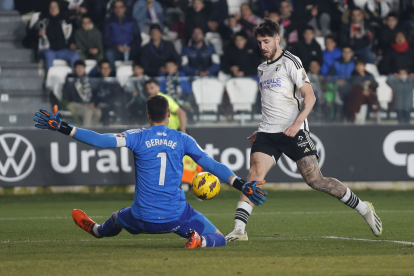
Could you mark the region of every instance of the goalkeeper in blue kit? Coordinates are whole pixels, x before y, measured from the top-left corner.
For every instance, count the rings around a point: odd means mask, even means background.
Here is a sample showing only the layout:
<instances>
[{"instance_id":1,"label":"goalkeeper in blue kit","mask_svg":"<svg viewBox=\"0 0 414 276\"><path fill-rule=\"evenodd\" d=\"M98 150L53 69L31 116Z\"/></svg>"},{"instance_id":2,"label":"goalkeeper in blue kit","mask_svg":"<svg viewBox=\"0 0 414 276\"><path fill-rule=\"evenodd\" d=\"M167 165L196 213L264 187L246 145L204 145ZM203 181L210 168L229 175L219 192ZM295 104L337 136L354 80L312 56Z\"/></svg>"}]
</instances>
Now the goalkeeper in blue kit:
<instances>
[{"instance_id":1,"label":"goalkeeper in blue kit","mask_svg":"<svg viewBox=\"0 0 414 276\"><path fill-rule=\"evenodd\" d=\"M99 225L89 218L83 211L76 209L72 211L72 217L77 225L92 235L97 238L116 236L124 229L132 234L155 234L174 233L189 239L184 246L188 248L225 246L227 242L222 234L205 216L194 209L186 202L184 191L180 187L183 169L182 159L184 155L190 156L194 161L205 169L244 193L255 205L262 205L266 200L266 192L257 187L265 182L257 181L247 182L237 176L227 167L208 156L200 147L193 138L186 134L167 127L170 115L168 102L163 96L155 96L147 99L147 114L151 127L147 129L133 129L117 134L103 134L69 125L61 120L59 112L55 105L53 114L43 109L35 114L36 127L58 131L84 143L101 148L127 147L133 152L135 167L135 197L132 206L124 208L110 215L107 221Z\"/></svg>"}]
</instances>

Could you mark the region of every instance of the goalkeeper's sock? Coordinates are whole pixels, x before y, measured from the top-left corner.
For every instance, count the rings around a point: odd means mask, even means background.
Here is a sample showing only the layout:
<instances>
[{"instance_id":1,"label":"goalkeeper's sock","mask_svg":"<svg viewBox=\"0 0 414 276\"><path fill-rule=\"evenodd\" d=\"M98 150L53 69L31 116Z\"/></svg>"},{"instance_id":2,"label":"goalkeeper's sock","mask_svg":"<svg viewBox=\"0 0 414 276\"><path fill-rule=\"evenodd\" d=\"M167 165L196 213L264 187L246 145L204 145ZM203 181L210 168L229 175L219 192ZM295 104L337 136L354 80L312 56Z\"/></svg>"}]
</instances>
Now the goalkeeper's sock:
<instances>
[{"instance_id":1,"label":"goalkeeper's sock","mask_svg":"<svg viewBox=\"0 0 414 276\"><path fill-rule=\"evenodd\" d=\"M218 247L227 245L225 237L223 235L216 233L208 233L210 234L205 234L201 236L202 238L202 247Z\"/></svg>"},{"instance_id":2,"label":"goalkeeper's sock","mask_svg":"<svg viewBox=\"0 0 414 276\"><path fill-rule=\"evenodd\" d=\"M101 225L97 225L97 223L93 228L93 233L99 237L110 237L118 235L122 230L123 229L117 226L116 227L115 221L113 217L114 213L113 213L108 220Z\"/></svg>"},{"instance_id":3,"label":"goalkeeper's sock","mask_svg":"<svg viewBox=\"0 0 414 276\"><path fill-rule=\"evenodd\" d=\"M367 212L368 211L367 204L359 199L348 187L347 190L345 194L340 200L341 202L354 209L361 215L364 216Z\"/></svg>"},{"instance_id":4,"label":"goalkeeper's sock","mask_svg":"<svg viewBox=\"0 0 414 276\"><path fill-rule=\"evenodd\" d=\"M249 218L253 209L253 208L248 202L244 201L239 201L237 205L237 208L235 216L235 229L237 229L241 231L243 233L245 232L245 228Z\"/></svg>"}]
</instances>

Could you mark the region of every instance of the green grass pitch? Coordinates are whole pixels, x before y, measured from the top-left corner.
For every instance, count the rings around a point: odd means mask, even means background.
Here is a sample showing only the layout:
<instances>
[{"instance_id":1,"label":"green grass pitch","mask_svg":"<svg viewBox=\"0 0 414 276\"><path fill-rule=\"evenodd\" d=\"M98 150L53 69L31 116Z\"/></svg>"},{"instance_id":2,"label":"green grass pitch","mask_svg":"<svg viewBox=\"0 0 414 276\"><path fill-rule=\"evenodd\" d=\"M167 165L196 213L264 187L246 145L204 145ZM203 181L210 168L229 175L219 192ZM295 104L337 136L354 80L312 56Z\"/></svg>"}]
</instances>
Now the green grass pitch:
<instances>
[{"instance_id":1,"label":"green grass pitch","mask_svg":"<svg viewBox=\"0 0 414 276\"><path fill-rule=\"evenodd\" d=\"M190 250L183 248L185 240L173 234L159 235L131 235L125 231L113 238L96 239L76 226L71 217L71 210L77 208L82 209L98 223L105 221L113 211L132 204L133 194L60 194L15 196L11 195L0 196L0 275L198 275L377 275L414 275L414 191L398 192L370 191L356 191L357 196L373 203L384 225L383 237L378 238L374 236L365 222L356 212L328 195L314 191L270 192L266 204L255 208L247 227L249 242L232 242L222 248L201 248ZM201 202L188 195L188 201L194 208L202 212L226 235L234 226L234 214L239 195L237 191L222 191L217 197L209 201ZM407 243L396 243L403 240Z\"/></svg>"}]
</instances>

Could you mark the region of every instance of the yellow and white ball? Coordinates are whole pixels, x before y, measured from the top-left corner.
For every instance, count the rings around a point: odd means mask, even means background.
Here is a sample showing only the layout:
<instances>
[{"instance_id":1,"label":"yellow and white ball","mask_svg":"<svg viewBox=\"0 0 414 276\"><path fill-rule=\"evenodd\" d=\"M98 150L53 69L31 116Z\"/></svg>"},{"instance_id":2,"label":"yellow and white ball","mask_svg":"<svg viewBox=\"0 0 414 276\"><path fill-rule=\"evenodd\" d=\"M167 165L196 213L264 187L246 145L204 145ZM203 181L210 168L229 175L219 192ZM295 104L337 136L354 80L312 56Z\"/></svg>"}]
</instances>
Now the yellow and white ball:
<instances>
[{"instance_id":1,"label":"yellow and white ball","mask_svg":"<svg viewBox=\"0 0 414 276\"><path fill-rule=\"evenodd\" d=\"M206 172L202 172L202 173L197 174L193 180L191 186L191 188L193 192L196 197L202 200L208 200L213 198L218 195L218 194L220 190L220 182L218 178L214 175L210 173Z\"/></svg>"}]
</instances>

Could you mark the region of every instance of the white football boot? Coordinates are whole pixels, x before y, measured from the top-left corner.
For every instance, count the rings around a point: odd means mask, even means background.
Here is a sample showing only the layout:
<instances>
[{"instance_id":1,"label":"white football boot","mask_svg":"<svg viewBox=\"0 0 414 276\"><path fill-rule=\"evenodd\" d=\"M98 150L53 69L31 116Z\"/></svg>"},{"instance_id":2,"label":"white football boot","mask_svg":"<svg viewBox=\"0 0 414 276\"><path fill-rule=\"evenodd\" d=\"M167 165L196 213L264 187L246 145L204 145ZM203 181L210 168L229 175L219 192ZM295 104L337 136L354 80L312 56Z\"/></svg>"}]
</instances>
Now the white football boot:
<instances>
[{"instance_id":1,"label":"white football boot","mask_svg":"<svg viewBox=\"0 0 414 276\"><path fill-rule=\"evenodd\" d=\"M235 229L225 237L226 239L226 241L238 241L236 240L243 241L247 241L248 239L247 232L243 232L239 229Z\"/></svg>"},{"instance_id":2,"label":"white football boot","mask_svg":"<svg viewBox=\"0 0 414 276\"><path fill-rule=\"evenodd\" d=\"M368 210L366 214L363 217L370 227L374 235L378 237L381 236L383 230L382 225L382 223L379 217L376 215L375 210L372 204L372 203L365 201L365 202L367 205Z\"/></svg>"}]
</instances>

